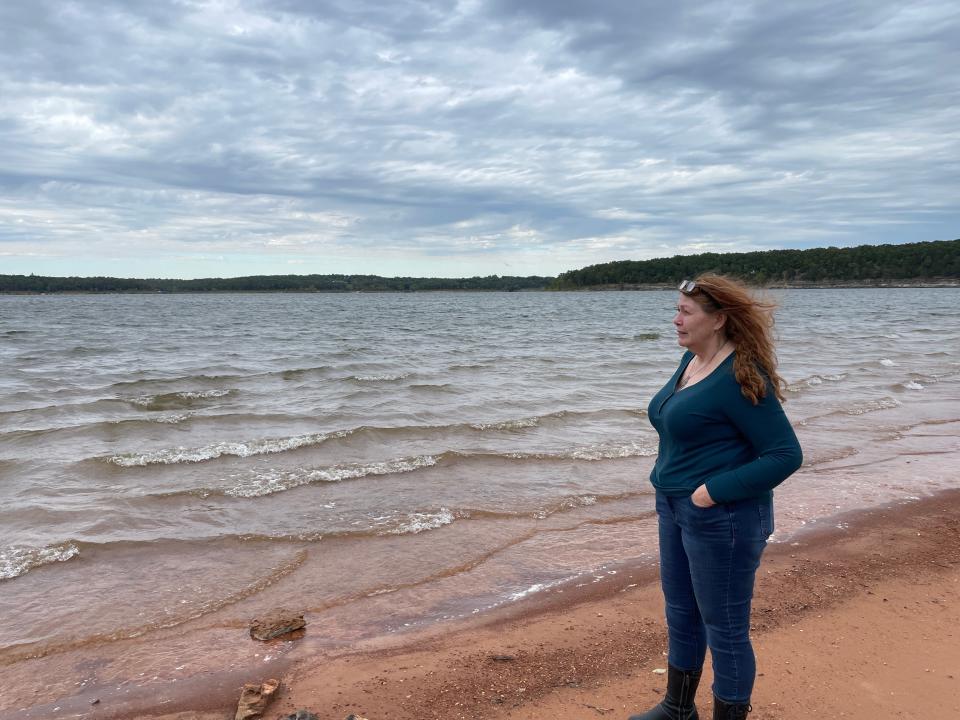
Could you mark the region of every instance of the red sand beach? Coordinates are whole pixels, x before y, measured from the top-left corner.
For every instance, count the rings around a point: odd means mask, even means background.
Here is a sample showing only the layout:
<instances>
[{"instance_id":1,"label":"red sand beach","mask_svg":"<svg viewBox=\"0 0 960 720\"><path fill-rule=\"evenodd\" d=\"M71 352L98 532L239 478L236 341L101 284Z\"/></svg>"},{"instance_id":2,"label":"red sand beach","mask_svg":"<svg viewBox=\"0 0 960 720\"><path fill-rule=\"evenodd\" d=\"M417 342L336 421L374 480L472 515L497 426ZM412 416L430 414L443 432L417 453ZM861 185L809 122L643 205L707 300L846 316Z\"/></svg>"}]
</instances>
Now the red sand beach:
<instances>
[{"instance_id":1,"label":"red sand beach","mask_svg":"<svg viewBox=\"0 0 960 720\"><path fill-rule=\"evenodd\" d=\"M948 491L933 497L844 517L841 528L819 529L770 548L760 572L754 609L754 633L759 672L751 717L763 720L834 717L868 720L887 718L954 718L960 716L960 510L960 491ZM400 645L301 661L282 677L281 692L264 717L278 718L299 708L310 709L322 718L342 718L353 712L368 718L501 718L526 719L623 718L655 701L664 688L664 676L654 671L665 666L662 603L654 572L624 573L581 590L554 594L548 603L511 617L488 617L482 625L456 628L432 637L406 637ZM234 706L227 689L218 685L154 714L118 712L102 705L95 717L176 720L219 720L233 717ZM709 692L700 690L700 709L710 711Z\"/></svg>"}]
</instances>

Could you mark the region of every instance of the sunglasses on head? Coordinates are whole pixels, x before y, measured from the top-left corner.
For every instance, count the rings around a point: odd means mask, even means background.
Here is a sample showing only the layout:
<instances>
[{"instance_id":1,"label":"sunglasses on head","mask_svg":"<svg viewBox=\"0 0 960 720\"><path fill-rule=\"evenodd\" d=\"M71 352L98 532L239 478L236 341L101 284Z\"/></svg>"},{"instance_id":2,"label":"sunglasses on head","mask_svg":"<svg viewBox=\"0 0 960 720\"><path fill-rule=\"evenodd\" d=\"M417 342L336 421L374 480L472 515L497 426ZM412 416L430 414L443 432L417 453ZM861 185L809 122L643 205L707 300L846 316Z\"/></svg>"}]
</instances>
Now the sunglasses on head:
<instances>
[{"instance_id":1,"label":"sunglasses on head","mask_svg":"<svg viewBox=\"0 0 960 720\"><path fill-rule=\"evenodd\" d=\"M695 292L698 291L706 296L712 303L718 307L722 306L711 293L701 286L696 281L690 280L683 280L678 287L679 291L686 295L691 295Z\"/></svg>"}]
</instances>

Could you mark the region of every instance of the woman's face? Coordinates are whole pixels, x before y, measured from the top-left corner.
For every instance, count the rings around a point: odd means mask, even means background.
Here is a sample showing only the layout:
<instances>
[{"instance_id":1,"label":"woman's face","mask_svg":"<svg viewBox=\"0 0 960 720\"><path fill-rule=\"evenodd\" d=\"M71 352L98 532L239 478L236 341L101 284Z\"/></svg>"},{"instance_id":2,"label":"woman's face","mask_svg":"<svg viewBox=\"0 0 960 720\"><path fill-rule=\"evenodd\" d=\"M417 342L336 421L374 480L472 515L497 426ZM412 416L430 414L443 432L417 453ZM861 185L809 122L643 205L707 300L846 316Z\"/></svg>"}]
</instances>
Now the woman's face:
<instances>
[{"instance_id":1,"label":"woman's face","mask_svg":"<svg viewBox=\"0 0 960 720\"><path fill-rule=\"evenodd\" d=\"M673 320L677 333L679 345L697 353L707 350L723 323L723 316L719 313L709 314L701 305L691 298L681 293L677 302L677 313Z\"/></svg>"}]
</instances>

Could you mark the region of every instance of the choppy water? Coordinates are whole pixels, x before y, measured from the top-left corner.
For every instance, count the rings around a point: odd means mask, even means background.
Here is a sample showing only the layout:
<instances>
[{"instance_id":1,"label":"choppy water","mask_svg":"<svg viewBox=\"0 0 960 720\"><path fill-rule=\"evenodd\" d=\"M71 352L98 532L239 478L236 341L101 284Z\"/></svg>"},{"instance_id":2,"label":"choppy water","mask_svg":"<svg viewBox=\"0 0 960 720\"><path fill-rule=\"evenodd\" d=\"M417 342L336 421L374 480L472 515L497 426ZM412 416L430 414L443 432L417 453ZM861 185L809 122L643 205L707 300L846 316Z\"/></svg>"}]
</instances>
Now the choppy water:
<instances>
[{"instance_id":1,"label":"choppy water","mask_svg":"<svg viewBox=\"0 0 960 720\"><path fill-rule=\"evenodd\" d=\"M325 620L331 645L419 623L467 615L536 595L559 583L591 579L625 562L651 562L656 553L648 472L657 446L644 407L675 367L680 354L671 325L675 294L666 292L566 294L0 296L0 662L132 637L192 623L228 626L276 604L300 607ZM778 492L778 540L843 509L922 494L958 483L955 475L915 476L892 467L896 459L956 451L960 412L960 291L954 289L782 290L778 325L782 374L791 382L787 411L804 445L806 466Z\"/></svg>"}]
</instances>

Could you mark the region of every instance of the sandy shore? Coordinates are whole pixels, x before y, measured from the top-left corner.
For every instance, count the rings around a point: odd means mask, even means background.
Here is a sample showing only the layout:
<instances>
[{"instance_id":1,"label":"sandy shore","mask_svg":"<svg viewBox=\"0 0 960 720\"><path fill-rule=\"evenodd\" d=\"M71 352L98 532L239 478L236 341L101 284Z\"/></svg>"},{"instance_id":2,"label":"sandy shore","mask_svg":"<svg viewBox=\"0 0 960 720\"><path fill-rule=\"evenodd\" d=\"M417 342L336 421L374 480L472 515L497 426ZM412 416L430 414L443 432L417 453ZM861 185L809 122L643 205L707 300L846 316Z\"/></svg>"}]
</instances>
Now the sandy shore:
<instances>
[{"instance_id":1,"label":"sandy shore","mask_svg":"<svg viewBox=\"0 0 960 720\"><path fill-rule=\"evenodd\" d=\"M759 575L754 614L754 640L758 653L758 678L751 718L788 720L814 717L943 719L960 717L960 526L960 490L846 517L837 524L770 547ZM281 693L264 717L275 719L302 707L326 719L357 713L369 718L491 718L571 720L598 717L622 718L657 701L664 687L664 676L655 670L665 667L662 601L654 573L624 571L605 581L553 594L548 603L519 616L491 618L481 626L454 629L438 637L407 638L404 645L300 662L284 678ZM232 717L232 708L199 704L190 710L159 716L167 720L219 720ZM700 708L709 718L711 693L700 690ZM710 688L708 671L702 687Z\"/></svg>"}]
</instances>

